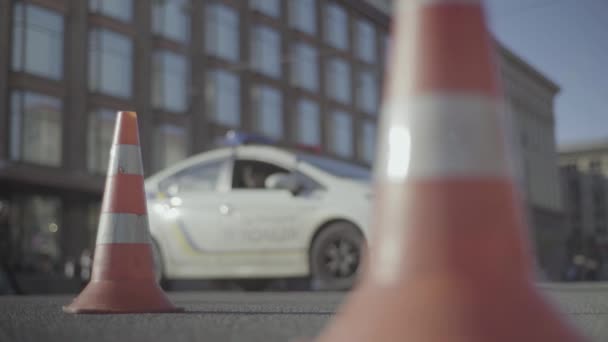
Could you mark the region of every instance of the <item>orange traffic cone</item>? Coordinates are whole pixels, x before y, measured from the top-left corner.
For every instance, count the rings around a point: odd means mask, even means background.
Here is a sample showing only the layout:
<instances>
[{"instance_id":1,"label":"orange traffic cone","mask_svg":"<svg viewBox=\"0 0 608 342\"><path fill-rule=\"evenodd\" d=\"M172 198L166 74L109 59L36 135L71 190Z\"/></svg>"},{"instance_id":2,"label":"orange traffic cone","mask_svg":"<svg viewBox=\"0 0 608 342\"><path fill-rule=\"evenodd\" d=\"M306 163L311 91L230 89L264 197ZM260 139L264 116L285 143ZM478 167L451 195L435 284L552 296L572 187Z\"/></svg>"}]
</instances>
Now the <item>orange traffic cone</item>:
<instances>
[{"instance_id":1,"label":"orange traffic cone","mask_svg":"<svg viewBox=\"0 0 608 342\"><path fill-rule=\"evenodd\" d=\"M135 112L119 112L117 119L98 231L91 281L75 300L68 306L64 307L64 311L71 313L132 313L171 312L182 311L173 306L155 280L152 252L151 250L143 180L143 172L139 142L137 116Z\"/></svg>"},{"instance_id":2,"label":"orange traffic cone","mask_svg":"<svg viewBox=\"0 0 608 342\"><path fill-rule=\"evenodd\" d=\"M375 192L372 242L361 285L350 296L317 341L442 341L582 341L581 336L569 326L543 298L533 284L530 249L527 241L521 205L510 171L501 95L492 54L493 47L485 25L483 9L479 0L403 0L395 2L393 33L394 38L380 125L378 153L374 173Z\"/></svg>"}]
</instances>

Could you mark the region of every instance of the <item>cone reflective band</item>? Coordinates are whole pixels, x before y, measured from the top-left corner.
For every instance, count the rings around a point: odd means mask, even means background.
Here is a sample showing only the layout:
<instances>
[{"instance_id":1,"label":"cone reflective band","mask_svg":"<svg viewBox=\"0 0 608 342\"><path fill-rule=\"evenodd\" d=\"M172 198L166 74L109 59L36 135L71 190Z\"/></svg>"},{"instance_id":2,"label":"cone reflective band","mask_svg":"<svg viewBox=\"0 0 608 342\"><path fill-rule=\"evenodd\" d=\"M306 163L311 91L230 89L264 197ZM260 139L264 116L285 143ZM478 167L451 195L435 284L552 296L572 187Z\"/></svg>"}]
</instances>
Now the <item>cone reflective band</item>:
<instances>
[{"instance_id":1,"label":"cone reflective band","mask_svg":"<svg viewBox=\"0 0 608 342\"><path fill-rule=\"evenodd\" d=\"M374 197L371 241L360 284L350 295L318 340L327 342L354 341L506 341L582 341L581 337L540 295L533 284L531 266L532 258L526 235L522 205L512 176L504 107L493 58L494 47L486 29L481 1L467 0L395 0L393 35L379 128L377 154L374 168Z\"/></svg>"},{"instance_id":2,"label":"cone reflective band","mask_svg":"<svg viewBox=\"0 0 608 342\"><path fill-rule=\"evenodd\" d=\"M81 293L64 311L71 313L135 313L158 312L175 312L180 310L174 307L157 284L154 271L144 190L144 180L137 124L137 115L133 112L119 112L112 145L102 207L98 229L91 281Z\"/></svg>"}]
</instances>

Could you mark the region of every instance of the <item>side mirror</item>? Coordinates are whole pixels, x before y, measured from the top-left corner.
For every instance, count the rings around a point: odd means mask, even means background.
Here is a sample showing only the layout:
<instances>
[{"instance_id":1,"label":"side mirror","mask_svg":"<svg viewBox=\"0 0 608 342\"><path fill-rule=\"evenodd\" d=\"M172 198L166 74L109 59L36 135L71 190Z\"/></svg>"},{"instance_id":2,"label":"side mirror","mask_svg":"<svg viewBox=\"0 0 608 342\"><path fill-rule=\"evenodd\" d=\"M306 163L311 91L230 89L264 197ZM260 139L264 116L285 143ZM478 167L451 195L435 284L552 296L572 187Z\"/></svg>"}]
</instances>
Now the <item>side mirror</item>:
<instances>
[{"instance_id":1,"label":"side mirror","mask_svg":"<svg viewBox=\"0 0 608 342\"><path fill-rule=\"evenodd\" d=\"M294 175L285 173L274 173L267 177L265 181L265 187L268 189L287 190L295 194L298 191L299 187L298 181Z\"/></svg>"}]
</instances>

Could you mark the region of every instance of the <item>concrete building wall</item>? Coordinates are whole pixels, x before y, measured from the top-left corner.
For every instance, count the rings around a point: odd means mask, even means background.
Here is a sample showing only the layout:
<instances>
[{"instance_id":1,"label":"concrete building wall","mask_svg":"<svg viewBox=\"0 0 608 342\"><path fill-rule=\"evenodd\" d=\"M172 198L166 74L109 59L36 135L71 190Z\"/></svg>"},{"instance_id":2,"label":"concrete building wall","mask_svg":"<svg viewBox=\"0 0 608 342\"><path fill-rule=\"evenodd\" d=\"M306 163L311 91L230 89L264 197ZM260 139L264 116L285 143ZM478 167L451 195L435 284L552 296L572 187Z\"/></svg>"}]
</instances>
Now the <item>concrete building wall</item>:
<instances>
[{"instance_id":1,"label":"concrete building wall","mask_svg":"<svg viewBox=\"0 0 608 342\"><path fill-rule=\"evenodd\" d=\"M608 142L602 141L587 144L565 147L560 154L560 161L565 207L570 234L569 261L573 264L576 257L582 258L593 265L597 263L599 279L608 279Z\"/></svg>"},{"instance_id":2,"label":"concrete building wall","mask_svg":"<svg viewBox=\"0 0 608 342\"><path fill-rule=\"evenodd\" d=\"M506 110L509 114L510 139L511 139L515 177L526 202L531 239L538 259L538 266L546 278L553 279L561 278L566 262L566 244L568 232L563 210L555 135L554 98L559 90L557 86L512 53L498 44L499 68L505 93Z\"/></svg>"}]
</instances>

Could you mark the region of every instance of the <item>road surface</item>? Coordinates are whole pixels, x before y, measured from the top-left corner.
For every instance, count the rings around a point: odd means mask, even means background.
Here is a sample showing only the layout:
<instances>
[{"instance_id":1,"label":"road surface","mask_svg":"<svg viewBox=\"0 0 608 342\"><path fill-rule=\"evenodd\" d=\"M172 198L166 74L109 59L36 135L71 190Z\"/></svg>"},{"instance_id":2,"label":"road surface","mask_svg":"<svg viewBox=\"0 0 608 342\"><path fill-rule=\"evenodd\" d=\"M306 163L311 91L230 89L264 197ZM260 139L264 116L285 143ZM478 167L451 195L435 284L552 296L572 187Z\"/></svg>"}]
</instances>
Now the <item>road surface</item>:
<instances>
[{"instance_id":1,"label":"road surface","mask_svg":"<svg viewBox=\"0 0 608 342\"><path fill-rule=\"evenodd\" d=\"M72 315L61 312L61 306L71 301L72 296L60 296L0 297L0 341L78 341L97 342L140 341L144 342L163 341L177 342L184 341L265 341L292 341L297 338L316 336L337 308L344 294L332 293L317 293L283 292L269 293L211 292L170 293L175 304L186 308L187 313L175 314L102 315ZM587 284L572 285L541 285L542 289L573 322L595 341L608 341L608 284L595 285Z\"/></svg>"}]
</instances>

